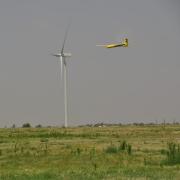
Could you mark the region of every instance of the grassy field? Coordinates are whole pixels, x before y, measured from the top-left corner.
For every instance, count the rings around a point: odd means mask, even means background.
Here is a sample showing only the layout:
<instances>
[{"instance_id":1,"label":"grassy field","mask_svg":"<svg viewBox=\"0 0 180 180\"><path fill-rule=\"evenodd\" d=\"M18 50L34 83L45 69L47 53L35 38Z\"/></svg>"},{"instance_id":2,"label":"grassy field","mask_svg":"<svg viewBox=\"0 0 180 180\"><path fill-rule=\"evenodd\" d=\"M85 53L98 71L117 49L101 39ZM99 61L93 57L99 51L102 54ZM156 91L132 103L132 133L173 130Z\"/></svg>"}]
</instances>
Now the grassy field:
<instances>
[{"instance_id":1,"label":"grassy field","mask_svg":"<svg viewBox=\"0 0 180 180\"><path fill-rule=\"evenodd\" d=\"M124 126L95 127L59 128L12 128L0 129L0 180L45 180L50 179L54 180L61 179L80 179L84 180L99 179L132 179L130 180L139 179L141 180L146 179L162 180L167 179L180 179L180 125L148 125L140 126L122 125Z\"/></svg>"}]
</instances>

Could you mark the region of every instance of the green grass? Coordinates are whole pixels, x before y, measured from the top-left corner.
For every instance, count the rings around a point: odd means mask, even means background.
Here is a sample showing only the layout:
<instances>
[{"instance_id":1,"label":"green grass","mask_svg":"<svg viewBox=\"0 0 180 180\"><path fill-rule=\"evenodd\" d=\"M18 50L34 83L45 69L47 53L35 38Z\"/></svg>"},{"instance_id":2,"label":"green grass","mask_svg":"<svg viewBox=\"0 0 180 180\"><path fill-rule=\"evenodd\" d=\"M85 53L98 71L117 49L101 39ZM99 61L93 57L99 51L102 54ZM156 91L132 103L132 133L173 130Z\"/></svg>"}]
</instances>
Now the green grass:
<instances>
[{"instance_id":1,"label":"green grass","mask_svg":"<svg viewBox=\"0 0 180 180\"><path fill-rule=\"evenodd\" d=\"M168 143L168 149L166 150L162 150L162 152L161 150L162 154L166 154L166 159L162 161L162 163L172 165L180 164L180 144L177 144L173 142L169 142L171 143Z\"/></svg>"},{"instance_id":2,"label":"green grass","mask_svg":"<svg viewBox=\"0 0 180 180\"><path fill-rule=\"evenodd\" d=\"M153 179L151 180L178 179L180 176L179 145L180 143L180 126L176 125L167 125L165 128L160 125L152 126L129 126L123 126L99 127L61 128L22 128L0 129L0 180L39 180L74 179L85 179L89 180L100 179Z\"/></svg>"}]
</instances>

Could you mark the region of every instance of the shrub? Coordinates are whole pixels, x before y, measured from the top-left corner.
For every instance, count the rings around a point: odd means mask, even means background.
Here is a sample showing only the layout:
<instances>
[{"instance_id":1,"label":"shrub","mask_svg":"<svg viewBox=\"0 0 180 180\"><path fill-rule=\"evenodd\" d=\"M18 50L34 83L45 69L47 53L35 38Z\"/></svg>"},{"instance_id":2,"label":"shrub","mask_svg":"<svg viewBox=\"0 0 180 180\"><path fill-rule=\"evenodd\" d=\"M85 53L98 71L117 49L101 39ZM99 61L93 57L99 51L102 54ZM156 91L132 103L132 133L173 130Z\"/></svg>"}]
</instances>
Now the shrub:
<instances>
[{"instance_id":1,"label":"shrub","mask_svg":"<svg viewBox=\"0 0 180 180\"><path fill-rule=\"evenodd\" d=\"M127 152L130 156L132 153L132 146L125 141L121 141L123 142L118 146L116 146L112 144L105 149L105 152L108 153L114 153L123 152Z\"/></svg>"},{"instance_id":2,"label":"shrub","mask_svg":"<svg viewBox=\"0 0 180 180\"><path fill-rule=\"evenodd\" d=\"M107 153L117 153L118 152L118 148L116 146L112 145L111 145L109 146L105 149L106 154Z\"/></svg>"},{"instance_id":3,"label":"shrub","mask_svg":"<svg viewBox=\"0 0 180 180\"><path fill-rule=\"evenodd\" d=\"M78 147L76 150L77 155L80 155L81 153L81 149Z\"/></svg>"},{"instance_id":4,"label":"shrub","mask_svg":"<svg viewBox=\"0 0 180 180\"><path fill-rule=\"evenodd\" d=\"M127 151L130 156L132 152L132 147L129 143L127 146Z\"/></svg>"},{"instance_id":5,"label":"shrub","mask_svg":"<svg viewBox=\"0 0 180 180\"><path fill-rule=\"evenodd\" d=\"M43 125L39 124L34 127L38 128L41 128L42 126Z\"/></svg>"},{"instance_id":6,"label":"shrub","mask_svg":"<svg viewBox=\"0 0 180 180\"><path fill-rule=\"evenodd\" d=\"M166 153L166 158L163 162L166 164L174 165L175 164L180 164L180 144L175 144L177 143L170 142L169 144L168 142L168 147L167 151L163 150L160 152L164 152L162 153L166 152L165 155Z\"/></svg>"},{"instance_id":7,"label":"shrub","mask_svg":"<svg viewBox=\"0 0 180 180\"><path fill-rule=\"evenodd\" d=\"M120 150L125 150L127 148L127 144L126 141L123 141L120 146Z\"/></svg>"},{"instance_id":8,"label":"shrub","mask_svg":"<svg viewBox=\"0 0 180 180\"><path fill-rule=\"evenodd\" d=\"M96 150L94 146L90 151L89 153L90 155L90 159L91 159L95 156L96 152Z\"/></svg>"},{"instance_id":9,"label":"shrub","mask_svg":"<svg viewBox=\"0 0 180 180\"><path fill-rule=\"evenodd\" d=\"M42 138L41 137L40 142L48 142L48 138Z\"/></svg>"},{"instance_id":10,"label":"shrub","mask_svg":"<svg viewBox=\"0 0 180 180\"><path fill-rule=\"evenodd\" d=\"M30 123L24 123L22 126L22 128L30 128L31 127Z\"/></svg>"}]
</instances>

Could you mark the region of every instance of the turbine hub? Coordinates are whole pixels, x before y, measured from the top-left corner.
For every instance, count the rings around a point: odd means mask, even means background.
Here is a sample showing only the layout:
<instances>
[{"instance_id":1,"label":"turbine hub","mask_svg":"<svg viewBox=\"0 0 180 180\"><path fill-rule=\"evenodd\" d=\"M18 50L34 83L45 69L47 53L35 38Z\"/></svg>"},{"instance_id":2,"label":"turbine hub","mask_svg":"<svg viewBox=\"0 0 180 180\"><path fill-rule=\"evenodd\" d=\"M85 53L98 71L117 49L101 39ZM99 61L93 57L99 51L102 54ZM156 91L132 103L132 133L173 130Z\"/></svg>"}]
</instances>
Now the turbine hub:
<instances>
[{"instance_id":1,"label":"turbine hub","mask_svg":"<svg viewBox=\"0 0 180 180\"><path fill-rule=\"evenodd\" d=\"M71 53L60 53L56 54L52 54L53 56L58 57L71 57Z\"/></svg>"}]
</instances>

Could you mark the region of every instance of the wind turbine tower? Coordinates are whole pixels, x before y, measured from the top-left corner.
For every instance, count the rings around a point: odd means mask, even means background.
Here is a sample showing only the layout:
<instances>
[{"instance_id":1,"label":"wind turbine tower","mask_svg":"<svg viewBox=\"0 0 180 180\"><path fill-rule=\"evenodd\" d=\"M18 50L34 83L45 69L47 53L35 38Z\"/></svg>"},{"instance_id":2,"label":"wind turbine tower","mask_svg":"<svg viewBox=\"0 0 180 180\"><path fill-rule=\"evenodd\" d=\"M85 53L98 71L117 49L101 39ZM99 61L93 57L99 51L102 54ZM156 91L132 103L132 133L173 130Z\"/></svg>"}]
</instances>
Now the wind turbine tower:
<instances>
[{"instance_id":1,"label":"wind turbine tower","mask_svg":"<svg viewBox=\"0 0 180 180\"><path fill-rule=\"evenodd\" d=\"M67 57L71 57L71 53L64 53L64 49L67 37L69 26L68 27L65 33L64 40L62 45L62 49L56 54L52 54L52 56L58 57L60 61L61 69L61 80L62 82L64 76L63 86L64 84L64 119L65 117L64 127L67 128L68 126L68 105L67 84L67 63L66 61Z\"/></svg>"}]
</instances>

